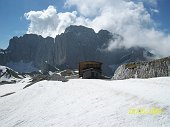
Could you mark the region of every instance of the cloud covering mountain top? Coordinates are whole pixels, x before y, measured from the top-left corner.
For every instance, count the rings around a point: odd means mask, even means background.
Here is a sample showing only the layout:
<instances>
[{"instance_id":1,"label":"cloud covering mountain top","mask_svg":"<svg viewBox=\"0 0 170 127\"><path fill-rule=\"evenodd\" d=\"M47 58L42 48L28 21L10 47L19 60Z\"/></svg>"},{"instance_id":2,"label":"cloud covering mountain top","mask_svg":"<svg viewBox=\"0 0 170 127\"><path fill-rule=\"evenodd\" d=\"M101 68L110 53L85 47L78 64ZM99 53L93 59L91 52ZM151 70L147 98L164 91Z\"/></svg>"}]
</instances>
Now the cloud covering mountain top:
<instances>
[{"instance_id":1,"label":"cloud covering mountain top","mask_svg":"<svg viewBox=\"0 0 170 127\"><path fill-rule=\"evenodd\" d=\"M170 43L170 36L161 31L156 29L156 24L152 18L151 19L152 13L148 12L144 5L144 1L154 6L158 5L156 0L148 0L150 1L142 0L133 1L131 0L96 0L92 2L91 0L87 0L82 2L81 0L67 0L64 6L67 8L73 8L74 6L74 11L70 12L57 12L57 9L53 6L49 6L46 10L36 11L31 11L24 14L26 19L30 21L29 27L27 33L32 33L39 34L45 37L48 36L54 37L58 34L64 32L65 28L71 25L82 25L93 28L97 33L101 29L106 29L113 33L117 33L123 36L124 40L122 42L118 41L111 41L108 50L110 51L114 49L122 46L128 48L135 46L145 47L149 49L155 53L161 56L165 56L170 55L169 51ZM153 8L158 14L160 12L154 8ZM154 13L154 11L151 12Z\"/></svg>"}]
</instances>

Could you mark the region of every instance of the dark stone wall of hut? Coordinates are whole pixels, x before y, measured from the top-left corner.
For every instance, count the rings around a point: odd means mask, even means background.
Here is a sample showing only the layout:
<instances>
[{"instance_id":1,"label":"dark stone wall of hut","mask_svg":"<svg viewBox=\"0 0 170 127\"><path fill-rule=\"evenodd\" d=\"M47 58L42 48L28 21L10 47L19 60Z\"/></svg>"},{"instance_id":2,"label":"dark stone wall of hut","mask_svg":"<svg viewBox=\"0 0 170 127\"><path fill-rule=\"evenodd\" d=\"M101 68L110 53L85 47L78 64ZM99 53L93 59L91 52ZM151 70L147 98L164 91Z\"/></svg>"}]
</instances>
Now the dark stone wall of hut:
<instances>
[{"instance_id":1,"label":"dark stone wall of hut","mask_svg":"<svg viewBox=\"0 0 170 127\"><path fill-rule=\"evenodd\" d=\"M87 70L85 70L83 74L83 78L86 79L100 79L101 77L101 73L98 71L91 69Z\"/></svg>"}]
</instances>

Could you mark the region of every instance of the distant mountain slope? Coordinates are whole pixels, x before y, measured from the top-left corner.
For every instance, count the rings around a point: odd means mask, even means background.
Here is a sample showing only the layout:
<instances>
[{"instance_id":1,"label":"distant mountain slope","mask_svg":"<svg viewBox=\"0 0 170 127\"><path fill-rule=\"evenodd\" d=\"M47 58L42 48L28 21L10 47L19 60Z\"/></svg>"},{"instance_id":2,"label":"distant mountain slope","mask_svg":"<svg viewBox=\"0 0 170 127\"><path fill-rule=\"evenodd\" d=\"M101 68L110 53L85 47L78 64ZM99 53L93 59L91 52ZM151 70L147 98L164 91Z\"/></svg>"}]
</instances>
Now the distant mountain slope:
<instances>
[{"instance_id":1,"label":"distant mountain slope","mask_svg":"<svg viewBox=\"0 0 170 127\"><path fill-rule=\"evenodd\" d=\"M50 37L44 38L42 36L31 34L26 34L21 37L14 37L10 40L8 48L6 50L2 50L0 54L0 64L8 66L15 70L20 72L27 71L43 70L47 63L52 66L65 69L69 68L73 69L77 68L80 61L89 60L94 60L98 61L103 62L104 73L108 75L113 75L114 70L122 63L134 61L139 60L147 60L147 56L151 56L153 55L144 49L145 48L136 47L128 49L123 48L119 49L115 49L112 51L108 51L106 50L109 44L110 40L114 41L118 39L120 40L124 38L120 35L116 34L112 34L108 31L104 30L100 30L97 34L93 29L82 26L71 26L66 28L65 32L60 35L57 35L55 39ZM21 62L24 67L21 67Z\"/></svg>"}]
</instances>

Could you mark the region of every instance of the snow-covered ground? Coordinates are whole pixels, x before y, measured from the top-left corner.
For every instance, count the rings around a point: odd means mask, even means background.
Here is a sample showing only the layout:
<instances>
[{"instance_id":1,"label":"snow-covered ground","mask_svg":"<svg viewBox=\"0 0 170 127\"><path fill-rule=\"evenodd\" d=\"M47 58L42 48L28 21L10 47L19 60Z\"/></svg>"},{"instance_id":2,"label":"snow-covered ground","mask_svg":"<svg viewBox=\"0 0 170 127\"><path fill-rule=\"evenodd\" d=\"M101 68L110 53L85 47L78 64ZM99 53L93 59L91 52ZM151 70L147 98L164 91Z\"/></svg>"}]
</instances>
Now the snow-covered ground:
<instances>
[{"instance_id":1,"label":"snow-covered ground","mask_svg":"<svg viewBox=\"0 0 170 127\"><path fill-rule=\"evenodd\" d=\"M57 127L170 127L170 77L161 77L163 78L143 79L131 79L119 81L96 80L74 79L67 81L69 82L51 81L42 81L35 84L25 89L20 89L19 83L7 85L0 86L0 92L7 91L5 90L13 88L15 93L11 95L3 97L0 97L0 127L48 127L52 126ZM151 115L153 114L129 114L129 111L133 108L137 109L141 108L146 109L158 108L163 110L163 112L159 114ZM19 88L14 90L14 87Z\"/></svg>"},{"instance_id":2,"label":"snow-covered ground","mask_svg":"<svg viewBox=\"0 0 170 127\"><path fill-rule=\"evenodd\" d=\"M21 79L16 82L18 83L10 84L0 85L0 96L2 96L6 94L15 92L15 93L21 90L23 90L24 87L28 84L29 84L29 81L31 81L31 78L27 77L28 78ZM1 97L0 99L1 101Z\"/></svg>"},{"instance_id":3,"label":"snow-covered ground","mask_svg":"<svg viewBox=\"0 0 170 127\"><path fill-rule=\"evenodd\" d=\"M1 66L0 64L0 82L7 81L5 82L19 81L19 79L15 77L11 74L10 73L9 71L12 71L17 74L17 72L15 72L11 69L5 66Z\"/></svg>"}]
</instances>

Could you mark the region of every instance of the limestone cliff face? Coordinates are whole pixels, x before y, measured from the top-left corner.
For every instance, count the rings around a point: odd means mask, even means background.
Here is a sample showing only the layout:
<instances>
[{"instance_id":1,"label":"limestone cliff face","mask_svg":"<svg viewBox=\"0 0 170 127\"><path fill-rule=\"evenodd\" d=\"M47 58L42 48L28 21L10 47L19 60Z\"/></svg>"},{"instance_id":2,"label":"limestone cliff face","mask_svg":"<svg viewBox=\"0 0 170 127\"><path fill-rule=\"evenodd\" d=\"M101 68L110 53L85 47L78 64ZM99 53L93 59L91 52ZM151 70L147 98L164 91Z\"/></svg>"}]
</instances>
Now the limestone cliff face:
<instances>
[{"instance_id":1,"label":"limestone cliff face","mask_svg":"<svg viewBox=\"0 0 170 127\"><path fill-rule=\"evenodd\" d=\"M26 63L31 62L33 62L34 65L39 68L40 66L40 69L43 65L43 62L48 61L52 61L51 55L53 51L54 43L54 39L49 37L45 38L44 38L41 36L36 35L32 34L26 34L22 37L14 37L10 40L9 45L9 46L6 50L7 53L5 55L5 63L11 62L11 61L16 63L22 61Z\"/></svg>"},{"instance_id":2,"label":"limestone cliff face","mask_svg":"<svg viewBox=\"0 0 170 127\"><path fill-rule=\"evenodd\" d=\"M118 68L115 72L114 77L113 75L113 79L118 80L133 78L148 78L159 77L170 76L170 57L165 57L167 58L164 58L148 62L136 62L125 64L122 65L118 67Z\"/></svg>"},{"instance_id":3,"label":"limestone cliff face","mask_svg":"<svg viewBox=\"0 0 170 127\"><path fill-rule=\"evenodd\" d=\"M26 34L20 37L14 37L10 40L8 48L5 50L0 50L0 65L4 65L9 67L17 71L21 72L23 69L32 71L39 70L43 70L47 63L52 66L64 69L69 68L73 69L77 68L80 61L84 61L88 60L99 61L103 63L103 72L108 75L113 75L114 70L121 64L126 62L130 62L138 60L147 60L146 56L151 55L143 48L135 47L128 49L123 48L119 49L115 49L112 51L107 51L106 48L108 47L110 40L114 41L118 39L120 40L124 38L117 34L113 34L106 30L100 30L97 34L93 29L82 26L71 26L66 28L65 32L53 38L50 37L44 38L41 36L33 34ZM17 66L21 67L22 64L23 68L17 69ZM25 67L28 66L28 69Z\"/></svg>"}]
</instances>

